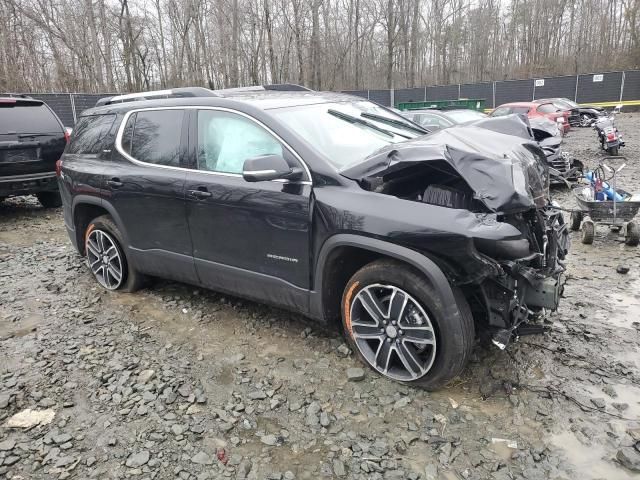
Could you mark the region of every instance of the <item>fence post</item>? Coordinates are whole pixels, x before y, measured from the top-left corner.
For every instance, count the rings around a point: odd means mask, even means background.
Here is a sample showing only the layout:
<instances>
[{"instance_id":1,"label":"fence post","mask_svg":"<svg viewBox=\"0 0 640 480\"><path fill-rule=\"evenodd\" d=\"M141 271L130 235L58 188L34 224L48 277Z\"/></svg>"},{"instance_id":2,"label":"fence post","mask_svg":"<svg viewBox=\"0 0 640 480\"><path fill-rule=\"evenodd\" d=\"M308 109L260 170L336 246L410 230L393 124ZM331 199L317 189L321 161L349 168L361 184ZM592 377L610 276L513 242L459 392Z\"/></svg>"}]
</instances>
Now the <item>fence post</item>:
<instances>
[{"instance_id":1,"label":"fence post","mask_svg":"<svg viewBox=\"0 0 640 480\"><path fill-rule=\"evenodd\" d=\"M76 110L74 98L72 93L69 94L69 95L73 118L74 124L74 126L77 120Z\"/></svg>"},{"instance_id":2,"label":"fence post","mask_svg":"<svg viewBox=\"0 0 640 480\"><path fill-rule=\"evenodd\" d=\"M394 93L395 89L391 88L393 89L390 89L390 107L394 107L394 97L395 97Z\"/></svg>"},{"instance_id":3,"label":"fence post","mask_svg":"<svg viewBox=\"0 0 640 480\"><path fill-rule=\"evenodd\" d=\"M496 109L496 83L494 80L492 83L493 92L492 95L492 108Z\"/></svg>"},{"instance_id":4,"label":"fence post","mask_svg":"<svg viewBox=\"0 0 640 480\"><path fill-rule=\"evenodd\" d=\"M427 100L427 86L425 86L424 89L424 102L428 101Z\"/></svg>"},{"instance_id":5,"label":"fence post","mask_svg":"<svg viewBox=\"0 0 640 480\"><path fill-rule=\"evenodd\" d=\"M533 88L532 101L535 100L536 83L535 77L533 80L533 83L534 81Z\"/></svg>"},{"instance_id":6,"label":"fence post","mask_svg":"<svg viewBox=\"0 0 640 480\"><path fill-rule=\"evenodd\" d=\"M367 90L367 99L370 100L370 90Z\"/></svg>"},{"instance_id":7,"label":"fence post","mask_svg":"<svg viewBox=\"0 0 640 480\"><path fill-rule=\"evenodd\" d=\"M577 102L578 84L579 82L579 75L576 75L576 83L574 95L574 102L578 103Z\"/></svg>"},{"instance_id":8,"label":"fence post","mask_svg":"<svg viewBox=\"0 0 640 480\"><path fill-rule=\"evenodd\" d=\"M461 94L461 84L458 84L458 95L457 99L460 100Z\"/></svg>"},{"instance_id":9,"label":"fence post","mask_svg":"<svg viewBox=\"0 0 640 480\"><path fill-rule=\"evenodd\" d=\"M622 72L622 77L620 93L619 101L622 102L623 96L624 87L625 81L625 71Z\"/></svg>"}]
</instances>

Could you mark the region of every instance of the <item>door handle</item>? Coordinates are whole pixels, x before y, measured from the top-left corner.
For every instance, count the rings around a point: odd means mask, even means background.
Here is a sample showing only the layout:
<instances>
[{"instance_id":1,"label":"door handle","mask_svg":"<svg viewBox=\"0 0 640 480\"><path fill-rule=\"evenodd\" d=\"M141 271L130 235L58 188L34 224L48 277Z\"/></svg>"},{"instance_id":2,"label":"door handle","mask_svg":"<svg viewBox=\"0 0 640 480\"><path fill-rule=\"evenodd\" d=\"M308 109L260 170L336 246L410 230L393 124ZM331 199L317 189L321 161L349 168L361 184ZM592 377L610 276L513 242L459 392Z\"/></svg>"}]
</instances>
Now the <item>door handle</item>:
<instances>
[{"instance_id":1,"label":"door handle","mask_svg":"<svg viewBox=\"0 0 640 480\"><path fill-rule=\"evenodd\" d=\"M111 187L114 188L119 188L123 186L124 184L117 178L113 178L109 180L107 180L106 184Z\"/></svg>"},{"instance_id":2,"label":"door handle","mask_svg":"<svg viewBox=\"0 0 640 480\"><path fill-rule=\"evenodd\" d=\"M207 198L212 196L212 193L205 190L197 189L199 190L189 190L187 193L191 196L197 199L202 199Z\"/></svg>"}]
</instances>

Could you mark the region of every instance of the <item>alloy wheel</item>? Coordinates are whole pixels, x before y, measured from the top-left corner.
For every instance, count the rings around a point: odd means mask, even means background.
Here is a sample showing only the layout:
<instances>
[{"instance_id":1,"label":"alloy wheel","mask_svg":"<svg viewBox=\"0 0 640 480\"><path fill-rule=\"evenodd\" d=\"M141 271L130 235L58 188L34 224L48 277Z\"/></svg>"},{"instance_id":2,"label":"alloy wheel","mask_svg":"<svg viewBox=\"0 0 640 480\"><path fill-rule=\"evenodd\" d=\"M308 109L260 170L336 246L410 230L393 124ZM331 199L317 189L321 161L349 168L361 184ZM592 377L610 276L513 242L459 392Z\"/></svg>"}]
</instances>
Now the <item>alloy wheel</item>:
<instances>
[{"instance_id":1,"label":"alloy wheel","mask_svg":"<svg viewBox=\"0 0 640 480\"><path fill-rule=\"evenodd\" d=\"M111 290L115 290L121 286L123 277L123 262L115 241L109 234L101 230L92 230L88 236L86 242L87 261L89 266L97 281L105 288Z\"/></svg>"},{"instance_id":2,"label":"alloy wheel","mask_svg":"<svg viewBox=\"0 0 640 480\"><path fill-rule=\"evenodd\" d=\"M420 303L404 290L392 285L372 284L361 289L352 301L350 312L350 327L353 338L360 352L371 366L380 373L395 380L406 381L416 380L426 375L434 363L436 352L436 336L431 320Z\"/></svg>"}]
</instances>

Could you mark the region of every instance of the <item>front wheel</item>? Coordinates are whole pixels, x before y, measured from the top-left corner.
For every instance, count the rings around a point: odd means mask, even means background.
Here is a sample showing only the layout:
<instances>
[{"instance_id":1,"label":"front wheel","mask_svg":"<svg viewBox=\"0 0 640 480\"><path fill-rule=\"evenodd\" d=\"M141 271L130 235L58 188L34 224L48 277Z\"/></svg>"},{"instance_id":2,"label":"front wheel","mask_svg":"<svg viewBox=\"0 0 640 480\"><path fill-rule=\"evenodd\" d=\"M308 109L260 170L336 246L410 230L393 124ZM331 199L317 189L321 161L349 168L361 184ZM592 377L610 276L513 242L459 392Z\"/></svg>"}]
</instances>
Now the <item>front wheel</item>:
<instances>
[{"instance_id":1,"label":"front wheel","mask_svg":"<svg viewBox=\"0 0 640 480\"><path fill-rule=\"evenodd\" d=\"M347 284L342 298L342 316L344 333L349 344L363 362L382 375L391 379L431 390L440 388L462 372L471 352L475 336L473 318L468 304L461 291L454 289L454 296L460 315L452 317L446 315L445 302L419 272L408 266L393 260L378 260L367 265L354 274Z\"/></svg>"},{"instance_id":2,"label":"front wheel","mask_svg":"<svg viewBox=\"0 0 640 480\"><path fill-rule=\"evenodd\" d=\"M96 280L106 290L117 290L125 292L132 292L137 290L144 284L144 276L136 271L131 265L126 256L123 246L122 234L110 216L104 215L91 220L85 232L85 250L88 267Z\"/></svg>"}]
</instances>

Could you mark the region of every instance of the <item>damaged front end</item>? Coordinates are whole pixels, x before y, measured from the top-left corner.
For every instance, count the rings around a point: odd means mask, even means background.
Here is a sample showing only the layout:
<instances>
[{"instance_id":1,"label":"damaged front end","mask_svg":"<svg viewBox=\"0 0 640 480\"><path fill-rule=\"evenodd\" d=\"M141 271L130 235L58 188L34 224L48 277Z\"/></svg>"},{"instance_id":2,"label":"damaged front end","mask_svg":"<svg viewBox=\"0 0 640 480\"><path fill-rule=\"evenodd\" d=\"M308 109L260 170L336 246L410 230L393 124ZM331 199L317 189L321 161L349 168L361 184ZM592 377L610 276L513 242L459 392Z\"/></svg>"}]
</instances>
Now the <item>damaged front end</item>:
<instances>
[{"instance_id":1,"label":"damaged front end","mask_svg":"<svg viewBox=\"0 0 640 480\"><path fill-rule=\"evenodd\" d=\"M557 308L563 287L564 260L569 250L568 230L558 205L551 202L548 195L549 173L544 153L534 140L526 140L518 135L507 135L475 126L459 126L388 147L371 156L364 162L340 172L345 176L357 180L364 189L430 205L424 221L429 230L398 234L397 240L425 253L438 264L452 284L462 289L474 312L474 316L498 347L504 348L513 336L541 331L537 326L526 322ZM515 122L514 129L523 127Z\"/></svg>"}]
</instances>

